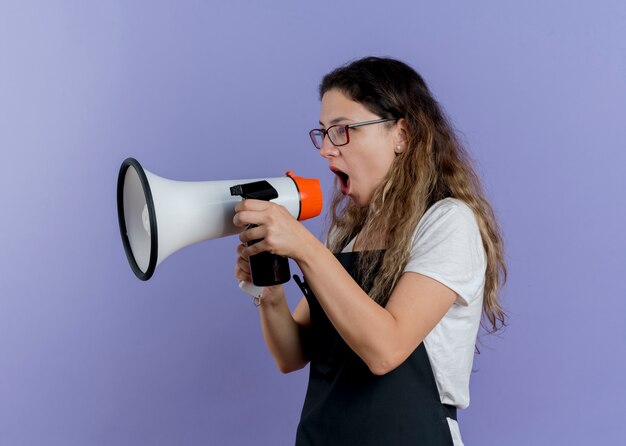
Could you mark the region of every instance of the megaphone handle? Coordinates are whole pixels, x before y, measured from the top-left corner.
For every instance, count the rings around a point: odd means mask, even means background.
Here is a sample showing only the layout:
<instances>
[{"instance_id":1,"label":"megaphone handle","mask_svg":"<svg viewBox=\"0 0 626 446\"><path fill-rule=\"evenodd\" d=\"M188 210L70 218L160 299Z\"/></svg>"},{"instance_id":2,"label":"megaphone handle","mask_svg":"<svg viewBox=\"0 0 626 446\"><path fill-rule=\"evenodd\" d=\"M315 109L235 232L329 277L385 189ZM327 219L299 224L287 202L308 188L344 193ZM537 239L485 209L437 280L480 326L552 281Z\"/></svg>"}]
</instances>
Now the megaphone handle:
<instances>
[{"instance_id":1,"label":"megaphone handle","mask_svg":"<svg viewBox=\"0 0 626 446\"><path fill-rule=\"evenodd\" d=\"M240 289L251 296L253 297L253 302L256 306L260 305L260 302L263 291L263 288L255 285L250 282L240 281L239 284Z\"/></svg>"}]
</instances>

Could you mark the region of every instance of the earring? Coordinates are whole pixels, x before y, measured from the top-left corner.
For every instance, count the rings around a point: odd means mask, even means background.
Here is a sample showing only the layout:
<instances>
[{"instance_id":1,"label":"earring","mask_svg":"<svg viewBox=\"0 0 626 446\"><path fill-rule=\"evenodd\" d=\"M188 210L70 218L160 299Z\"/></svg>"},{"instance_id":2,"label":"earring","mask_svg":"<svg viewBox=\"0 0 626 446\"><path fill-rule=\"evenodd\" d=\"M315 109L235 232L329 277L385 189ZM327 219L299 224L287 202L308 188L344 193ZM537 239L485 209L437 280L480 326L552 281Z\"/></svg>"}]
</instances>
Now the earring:
<instances>
[{"instance_id":1,"label":"earring","mask_svg":"<svg viewBox=\"0 0 626 446\"><path fill-rule=\"evenodd\" d=\"M400 153L402 152L402 148L401 145L397 145L395 149L395 153L399 154Z\"/></svg>"}]
</instances>

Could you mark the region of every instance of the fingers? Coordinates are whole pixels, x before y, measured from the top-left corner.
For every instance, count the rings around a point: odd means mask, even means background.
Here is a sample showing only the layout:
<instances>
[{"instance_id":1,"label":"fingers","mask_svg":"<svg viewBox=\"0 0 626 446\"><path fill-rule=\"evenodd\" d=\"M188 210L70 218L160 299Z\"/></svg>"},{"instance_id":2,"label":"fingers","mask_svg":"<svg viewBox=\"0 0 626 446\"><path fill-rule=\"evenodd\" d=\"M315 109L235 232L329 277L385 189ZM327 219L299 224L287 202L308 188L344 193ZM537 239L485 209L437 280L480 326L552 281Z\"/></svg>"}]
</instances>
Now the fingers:
<instances>
[{"instance_id":1,"label":"fingers","mask_svg":"<svg viewBox=\"0 0 626 446\"><path fill-rule=\"evenodd\" d=\"M265 210L271 206L271 204L269 201L250 199L246 199L238 202L235 206L235 212L239 212L248 210L253 211L261 211Z\"/></svg>"},{"instance_id":2,"label":"fingers","mask_svg":"<svg viewBox=\"0 0 626 446\"><path fill-rule=\"evenodd\" d=\"M271 203L266 201L250 199L240 201L236 204L234 209L236 213L233 219L233 222L236 226L241 227L251 224L257 225L263 222L264 212L271 207Z\"/></svg>"},{"instance_id":3,"label":"fingers","mask_svg":"<svg viewBox=\"0 0 626 446\"><path fill-rule=\"evenodd\" d=\"M249 260L242 258L244 257L239 257L236 263L236 267L242 271L242 273L246 274L250 274Z\"/></svg>"},{"instance_id":4,"label":"fingers","mask_svg":"<svg viewBox=\"0 0 626 446\"><path fill-rule=\"evenodd\" d=\"M275 253L273 250L272 245L265 240L260 240L260 241L252 245L245 247L243 251L243 255L249 257L260 253L266 251L271 253Z\"/></svg>"},{"instance_id":5,"label":"fingers","mask_svg":"<svg viewBox=\"0 0 626 446\"><path fill-rule=\"evenodd\" d=\"M248 256L243 255L243 251L246 247L246 245L242 243L243 244L238 245L236 249L238 256L243 257L246 261L248 260L247 258Z\"/></svg>"},{"instance_id":6,"label":"fingers","mask_svg":"<svg viewBox=\"0 0 626 446\"><path fill-rule=\"evenodd\" d=\"M252 281L249 264L248 257L243 254L243 251L246 247L242 244L237 246L238 259L237 258L234 270L234 274L237 279L241 281L250 282Z\"/></svg>"},{"instance_id":7,"label":"fingers","mask_svg":"<svg viewBox=\"0 0 626 446\"><path fill-rule=\"evenodd\" d=\"M252 283L252 278L250 274L246 274L241 271L242 270L237 271L236 269L236 273L235 276L238 281L242 281Z\"/></svg>"},{"instance_id":8,"label":"fingers","mask_svg":"<svg viewBox=\"0 0 626 446\"><path fill-rule=\"evenodd\" d=\"M237 203L234 209L236 213L233 219L233 223L240 228L249 225L261 225L274 221L273 213L277 211L280 212L285 209L281 206L267 201L247 199Z\"/></svg>"},{"instance_id":9,"label":"fingers","mask_svg":"<svg viewBox=\"0 0 626 446\"><path fill-rule=\"evenodd\" d=\"M252 283L252 276L249 274L242 273L240 269L238 272L236 272L235 276L238 281L240 281Z\"/></svg>"},{"instance_id":10,"label":"fingers","mask_svg":"<svg viewBox=\"0 0 626 446\"><path fill-rule=\"evenodd\" d=\"M233 218L233 222L235 226L240 227L244 227L250 225L260 225L265 221L265 217L263 212L253 211L238 211Z\"/></svg>"},{"instance_id":11,"label":"fingers","mask_svg":"<svg viewBox=\"0 0 626 446\"><path fill-rule=\"evenodd\" d=\"M244 246L247 242L252 241L263 239L267 236L267 229L262 226L256 226L258 227L253 227L244 231L239 234L239 238Z\"/></svg>"},{"instance_id":12,"label":"fingers","mask_svg":"<svg viewBox=\"0 0 626 446\"><path fill-rule=\"evenodd\" d=\"M274 254L275 248L273 242L274 238L270 235L265 227L255 227L240 233L239 237L242 244L238 246L237 250L240 256L247 260L249 257L260 253L266 251ZM249 245L247 243L254 240L254 243Z\"/></svg>"}]
</instances>

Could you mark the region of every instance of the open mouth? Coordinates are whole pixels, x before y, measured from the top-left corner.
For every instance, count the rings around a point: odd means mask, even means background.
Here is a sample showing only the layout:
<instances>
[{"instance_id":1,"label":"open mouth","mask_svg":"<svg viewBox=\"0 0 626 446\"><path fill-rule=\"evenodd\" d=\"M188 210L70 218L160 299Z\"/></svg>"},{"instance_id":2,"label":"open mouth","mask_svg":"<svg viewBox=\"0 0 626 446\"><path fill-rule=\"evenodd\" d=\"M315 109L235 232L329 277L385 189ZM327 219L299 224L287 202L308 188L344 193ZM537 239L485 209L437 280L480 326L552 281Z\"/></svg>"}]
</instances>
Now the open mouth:
<instances>
[{"instance_id":1,"label":"open mouth","mask_svg":"<svg viewBox=\"0 0 626 446\"><path fill-rule=\"evenodd\" d=\"M343 195L347 195L349 191L350 187L350 180L349 175L339 169L331 168L330 169L337 177L340 183L341 189L341 191Z\"/></svg>"}]
</instances>

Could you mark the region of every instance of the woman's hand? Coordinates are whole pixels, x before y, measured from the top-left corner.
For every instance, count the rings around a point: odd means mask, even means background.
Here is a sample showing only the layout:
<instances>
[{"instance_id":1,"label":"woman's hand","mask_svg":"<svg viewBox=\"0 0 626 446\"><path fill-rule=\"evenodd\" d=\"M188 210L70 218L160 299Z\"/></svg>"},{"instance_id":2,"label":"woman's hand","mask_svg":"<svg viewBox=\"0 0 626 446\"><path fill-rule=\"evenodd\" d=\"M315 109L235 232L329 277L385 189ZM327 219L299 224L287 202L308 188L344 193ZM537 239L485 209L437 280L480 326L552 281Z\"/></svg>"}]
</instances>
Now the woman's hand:
<instances>
[{"instance_id":1,"label":"woman's hand","mask_svg":"<svg viewBox=\"0 0 626 446\"><path fill-rule=\"evenodd\" d=\"M249 225L256 225L241 232L239 237L244 246L250 241L260 240L251 246L245 246L239 251L240 257L245 258L266 251L279 255L288 257L298 261L306 254L307 246L313 237L311 233L288 212L283 206L267 201L247 199L238 203L235 207L236 214L233 220L234 224L239 227L245 227ZM241 269L241 275L249 278L249 270Z\"/></svg>"},{"instance_id":2,"label":"woman's hand","mask_svg":"<svg viewBox=\"0 0 626 446\"><path fill-rule=\"evenodd\" d=\"M250 269L248 257L243 255L242 253L246 246L240 243L237 247L238 256L236 261L234 273L235 277L240 281L252 283L252 279ZM264 287L263 290L260 302L261 305L273 305L282 299L284 299L284 291L282 285L276 285L278 286Z\"/></svg>"},{"instance_id":3,"label":"woman's hand","mask_svg":"<svg viewBox=\"0 0 626 446\"><path fill-rule=\"evenodd\" d=\"M244 256L242 253L245 248L245 244L240 244L236 247L237 251L238 257L236 261L234 273L235 277L240 281L252 283L252 279L250 271L250 267L249 263L248 256Z\"/></svg>"}]
</instances>

